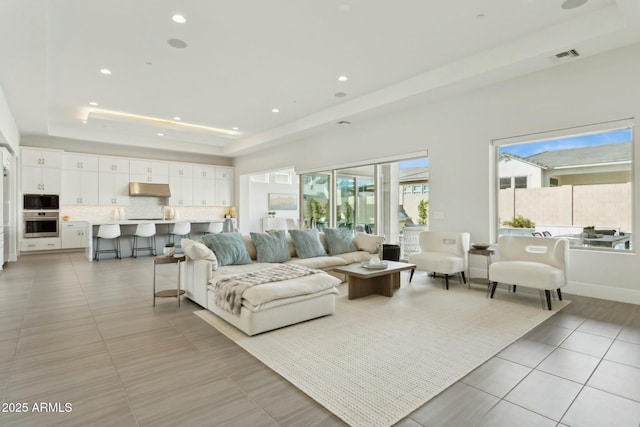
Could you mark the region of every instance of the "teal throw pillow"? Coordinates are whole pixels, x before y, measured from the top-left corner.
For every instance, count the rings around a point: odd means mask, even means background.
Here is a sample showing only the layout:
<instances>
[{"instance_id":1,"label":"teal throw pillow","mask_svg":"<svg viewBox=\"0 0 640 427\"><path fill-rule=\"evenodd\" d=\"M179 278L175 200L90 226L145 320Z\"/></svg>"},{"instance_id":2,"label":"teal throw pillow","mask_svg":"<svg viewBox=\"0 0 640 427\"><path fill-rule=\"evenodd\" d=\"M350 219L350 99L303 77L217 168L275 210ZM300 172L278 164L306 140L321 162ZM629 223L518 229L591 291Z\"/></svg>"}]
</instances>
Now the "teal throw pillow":
<instances>
[{"instance_id":1,"label":"teal throw pillow","mask_svg":"<svg viewBox=\"0 0 640 427\"><path fill-rule=\"evenodd\" d=\"M353 241L353 231L347 228L328 228L324 230L325 236L330 255L335 255L345 253L358 251L358 249Z\"/></svg>"},{"instance_id":2,"label":"teal throw pillow","mask_svg":"<svg viewBox=\"0 0 640 427\"><path fill-rule=\"evenodd\" d=\"M298 258L308 258L327 255L325 250L320 241L319 233L317 229L311 229L307 230L289 230Z\"/></svg>"},{"instance_id":3,"label":"teal throw pillow","mask_svg":"<svg viewBox=\"0 0 640 427\"><path fill-rule=\"evenodd\" d=\"M257 251L257 261L261 263L275 263L287 261L290 257L287 240L286 239L286 232L283 230L278 230L265 233L259 233L249 232Z\"/></svg>"},{"instance_id":4,"label":"teal throw pillow","mask_svg":"<svg viewBox=\"0 0 640 427\"><path fill-rule=\"evenodd\" d=\"M215 253L219 266L247 264L251 264L252 262L242 237L241 233L218 233L216 234L208 234L202 237L202 242Z\"/></svg>"}]
</instances>

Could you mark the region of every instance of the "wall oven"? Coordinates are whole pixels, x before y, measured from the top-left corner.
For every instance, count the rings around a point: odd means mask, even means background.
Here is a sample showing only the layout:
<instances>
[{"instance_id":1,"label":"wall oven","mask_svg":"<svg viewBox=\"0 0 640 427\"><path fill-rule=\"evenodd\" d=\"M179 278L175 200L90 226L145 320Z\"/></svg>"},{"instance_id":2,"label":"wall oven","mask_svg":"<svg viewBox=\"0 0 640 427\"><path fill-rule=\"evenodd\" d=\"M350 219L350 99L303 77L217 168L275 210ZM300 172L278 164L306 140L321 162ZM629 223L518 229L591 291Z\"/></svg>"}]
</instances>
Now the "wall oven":
<instances>
[{"instance_id":1,"label":"wall oven","mask_svg":"<svg viewBox=\"0 0 640 427\"><path fill-rule=\"evenodd\" d=\"M59 237L59 212L47 211L27 212L23 212L24 226L24 238Z\"/></svg>"},{"instance_id":2,"label":"wall oven","mask_svg":"<svg viewBox=\"0 0 640 427\"><path fill-rule=\"evenodd\" d=\"M36 210L40 211L47 210L52 210L59 211L59 195L55 194L24 194L23 199L23 210Z\"/></svg>"}]
</instances>

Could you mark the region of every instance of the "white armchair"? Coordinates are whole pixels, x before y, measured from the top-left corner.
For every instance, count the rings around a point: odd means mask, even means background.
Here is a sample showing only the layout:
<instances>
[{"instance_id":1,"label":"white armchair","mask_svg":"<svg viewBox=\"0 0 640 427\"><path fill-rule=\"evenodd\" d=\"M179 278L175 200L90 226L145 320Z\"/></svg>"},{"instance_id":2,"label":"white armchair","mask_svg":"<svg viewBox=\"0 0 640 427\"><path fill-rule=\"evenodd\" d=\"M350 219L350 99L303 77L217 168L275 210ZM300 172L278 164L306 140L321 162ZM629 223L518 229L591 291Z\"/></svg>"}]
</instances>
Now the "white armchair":
<instances>
[{"instance_id":1,"label":"white armchair","mask_svg":"<svg viewBox=\"0 0 640 427\"><path fill-rule=\"evenodd\" d=\"M516 286L521 286L544 290L548 309L551 310L551 290L556 290L559 299L563 300L560 288L567 284L567 274L569 254L569 241L561 238L513 236L501 236L498 241L498 249L500 260L491 264L489 268L489 278L491 286L490 298L493 298L498 283L503 283Z\"/></svg>"},{"instance_id":2,"label":"white armchair","mask_svg":"<svg viewBox=\"0 0 640 427\"><path fill-rule=\"evenodd\" d=\"M468 263L468 254L470 239L470 234L466 232L454 232L424 231L419 234L420 252L409 255L408 262L416 265L416 269L438 274L444 275L445 283L445 289L449 290L449 276L460 272L462 278L462 282L466 283L465 273ZM410 282L412 279L414 270L411 271Z\"/></svg>"}]
</instances>

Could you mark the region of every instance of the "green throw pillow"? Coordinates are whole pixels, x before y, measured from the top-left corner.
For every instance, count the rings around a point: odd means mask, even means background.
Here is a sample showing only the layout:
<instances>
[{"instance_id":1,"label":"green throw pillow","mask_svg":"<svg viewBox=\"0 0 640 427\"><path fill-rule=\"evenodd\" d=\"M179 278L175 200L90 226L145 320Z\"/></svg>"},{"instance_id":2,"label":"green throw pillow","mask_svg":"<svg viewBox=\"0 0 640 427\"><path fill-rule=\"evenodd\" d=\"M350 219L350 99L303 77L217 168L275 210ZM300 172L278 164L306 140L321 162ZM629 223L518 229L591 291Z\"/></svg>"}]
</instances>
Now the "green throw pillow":
<instances>
[{"instance_id":1,"label":"green throw pillow","mask_svg":"<svg viewBox=\"0 0 640 427\"><path fill-rule=\"evenodd\" d=\"M290 230L289 232L295 247L297 256L300 258L308 258L327 255L320 241L318 229L310 229L308 230Z\"/></svg>"},{"instance_id":2,"label":"green throw pillow","mask_svg":"<svg viewBox=\"0 0 640 427\"><path fill-rule=\"evenodd\" d=\"M358 249L353 241L353 231L347 228L328 228L324 230L325 236L330 255L335 255L345 253L358 251Z\"/></svg>"},{"instance_id":3,"label":"green throw pillow","mask_svg":"<svg viewBox=\"0 0 640 427\"><path fill-rule=\"evenodd\" d=\"M261 263L275 263L287 261L290 257L286 236L286 232L282 230L266 232L264 233L259 233L249 232L257 251L257 261Z\"/></svg>"},{"instance_id":4,"label":"green throw pillow","mask_svg":"<svg viewBox=\"0 0 640 427\"><path fill-rule=\"evenodd\" d=\"M218 261L219 266L231 265L250 264L252 262L242 237L241 233L219 233L215 234L206 234L202 239L204 244L214 252Z\"/></svg>"}]
</instances>

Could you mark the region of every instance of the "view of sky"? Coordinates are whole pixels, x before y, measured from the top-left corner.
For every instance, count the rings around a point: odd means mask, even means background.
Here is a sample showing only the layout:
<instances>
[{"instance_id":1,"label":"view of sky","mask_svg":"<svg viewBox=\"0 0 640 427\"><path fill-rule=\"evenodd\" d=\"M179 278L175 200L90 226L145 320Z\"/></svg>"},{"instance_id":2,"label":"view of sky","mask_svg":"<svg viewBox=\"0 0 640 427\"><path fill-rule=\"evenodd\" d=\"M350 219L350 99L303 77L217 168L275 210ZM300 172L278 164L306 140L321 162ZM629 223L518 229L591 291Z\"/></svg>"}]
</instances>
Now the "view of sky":
<instances>
[{"instance_id":1,"label":"view of sky","mask_svg":"<svg viewBox=\"0 0 640 427\"><path fill-rule=\"evenodd\" d=\"M557 139L506 146L499 148L499 153L510 153L521 157L525 157L547 151L561 150L566 149L626 142L630 142L632 137L631 129L622 129L608 132Z\"/></svg>"},{"instance_id":2,"label":"view of sky","mask_svg":"<svg viewBox=\"0 0 640 427\"><path fill-rule=\"evenodd\" d=\"M426 157L422 158L414 159L399 162L399 168L402 169L406 169L418 167L428 167L429 165L429 159Z\"/></svg>"}]
</instances>

